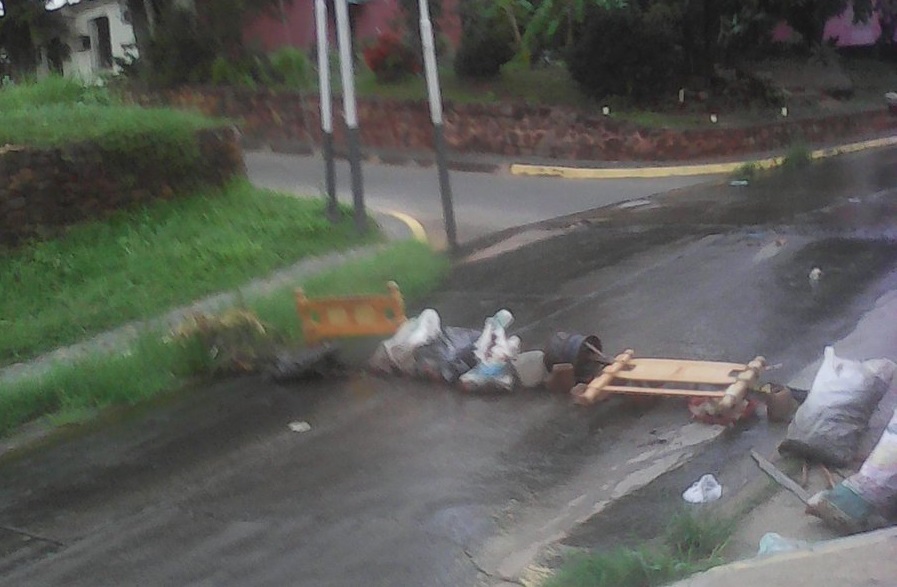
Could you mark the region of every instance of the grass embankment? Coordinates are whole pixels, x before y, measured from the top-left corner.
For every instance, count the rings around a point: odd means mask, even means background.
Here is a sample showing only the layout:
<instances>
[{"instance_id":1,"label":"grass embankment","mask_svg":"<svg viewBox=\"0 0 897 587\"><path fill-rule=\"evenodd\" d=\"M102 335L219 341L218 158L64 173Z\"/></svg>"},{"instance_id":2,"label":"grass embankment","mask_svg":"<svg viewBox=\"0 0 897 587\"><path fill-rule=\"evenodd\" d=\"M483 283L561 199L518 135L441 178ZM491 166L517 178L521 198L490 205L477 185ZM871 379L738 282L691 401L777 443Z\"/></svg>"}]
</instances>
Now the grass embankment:
<instances>
[{"instance_id":1,"label":"grass embankment","mask_svg":"<svg viewBox=\"0 0 897 587\"><path fill-rule=\"evenodd\" d=\"M345 248L378 237L374 231L366 240L355 236L348 210L343 210L344 220L334 225L325 218L323 201L297 198L257 189L240 180L223 189L210 189L194 196L168 201L161 201L141 209L120 212L107 219L73 227L60 239L34 243L17 250L0 252L0 365L22 360L132 320L152 317L167 309L217 291L231 288L308 256Z\"/></svg>"},{"instance_id":2,"label":"grass embankment","mask_svg":"<svg viewBox=\"0 0 897 587\"><path fill-rule=\"evenodd\" d=\"M658 587L724 563L720 553L725 546L735 527L734 520L687 512L674 517L663 537L655 543L633 548L622 548L612 551L576 556L555 575L545 583L544 587Z\"/></svg>"},{"instance_id":3,"label":"grass embankment","mask_svg":"<svg viewBox=\"0 0 897 587\"><path fill-rule=\"evenodd\" d=\"M51 415L57 423L76 419L86 411L116 405L135 404L176 388L193 376L206 374L210 360L206 350L195 341L171 341L160 332L147 332L124 355L97 354L71 365L58 366L43 376L6 385L0 392L0 434L7 433L16 426L44 415ZM448 269L448 261L420 243L406 242L392 245L372 258L354 261L306 280L301 284L310 295L342 295L358 293L383 292L385 281L394 280L399 283L406 298L419 298L438 284ZM295 309L292 285L260 298L247 300L247 304L265 322L272 334L295 343L301 342L301 331Z\"/></svg>"},{"instance_id":4,"label":"grass embankment","mask_svg":"<svg viewBox=\"0 0 897 587\"><path fill-rule=\"evenodd\" d=\"M0 145L9 144L42 147L55 147L67 144L90 141L110 149L126 149L140 146L132 144L136 137L150 136L173 149L188 142L196 130L223 126L226 121L209 118L193 112L163 108L142 108L122 104L103 88L86 86L75 80L57 77L50 77L39 82L23 84L0 89Z\"/></svg>"}]
</instances>

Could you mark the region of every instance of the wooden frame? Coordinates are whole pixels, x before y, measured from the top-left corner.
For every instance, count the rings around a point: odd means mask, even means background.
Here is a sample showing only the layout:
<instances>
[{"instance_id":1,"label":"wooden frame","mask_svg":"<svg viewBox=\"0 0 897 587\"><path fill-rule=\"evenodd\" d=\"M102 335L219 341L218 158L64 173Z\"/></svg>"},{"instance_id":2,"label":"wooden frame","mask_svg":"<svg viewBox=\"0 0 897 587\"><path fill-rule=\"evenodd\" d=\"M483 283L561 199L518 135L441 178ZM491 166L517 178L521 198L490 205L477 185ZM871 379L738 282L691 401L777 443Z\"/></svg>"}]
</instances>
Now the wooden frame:
<instances>
[{"instance_id":1,"label":"wooden frame","mask_svg":"<svg viewBox=\"0 0 897 587\"><path fill-rule=\"evenodd\" d=\"M396 283L390 282L386 285L390 293L383 295L353 296L309 299L301 288L296 290L296 305L306 343L312 346L328 339L364 336L385 336L394 334L406 320L404 299Z\"/></svg>"},{"instance_id":2,"label":"wooden frame","mask_svg":"<svg viewBox=\"0 0 897 587\"><path fill-rule=\"evenodd\" d=\"M605 399L614 394L646 396L705 398L717 400L719 410L732 410L757 384L761 373L766 367L766 360L762 357L757 357L747 364L701 361L648 358L634 358L635 350L628 349L619 355L583 390L575 395L577 403L588 405ZM672 384L679 387L665 387Z\"/></svg>"}]
</instances>

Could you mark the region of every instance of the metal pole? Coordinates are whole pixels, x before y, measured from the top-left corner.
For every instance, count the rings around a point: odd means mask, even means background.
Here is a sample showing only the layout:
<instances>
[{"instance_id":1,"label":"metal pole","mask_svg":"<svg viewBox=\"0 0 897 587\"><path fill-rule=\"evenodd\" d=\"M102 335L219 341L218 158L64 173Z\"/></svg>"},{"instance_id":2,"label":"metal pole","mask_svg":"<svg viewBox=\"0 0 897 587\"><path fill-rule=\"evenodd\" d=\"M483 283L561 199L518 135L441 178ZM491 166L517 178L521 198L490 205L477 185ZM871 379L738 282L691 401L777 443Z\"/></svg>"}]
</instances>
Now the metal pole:
<instances>
[{"instance_id":1,"label":"metal pole","mask_svg":"<svg viewBox=\"0 0 897 587\"><path fill-rule=\"evenodd\" d=\"M325 0L315 0L315 7L317 44L317 53L322 138L322 152L325 164L325 179L327 195L327 216L333 221L338 220L338 205L335 182L335 166L333 148L333 127L332 102L327 25L327 9Z\"/></svg>"},{"instance_id":2,"label":"metal pole","mask_svg":"<svg viewBox=\"0 0 897 587\"><path fill-rule=\"evenodd\" d=\"M347 141L354 206L354 212L356 227L361 234L367 231L367 218L364 203L363 183L359 144L359 136L354 81L354 69L352 55L352 41L350 32L347 0L336 0L336 9L337 29L343 93L343 103L344 115L347 128Z\"/></svg>"},{"instance_id":3,"label":"metal pole","mask_svg":"<svg viewBox=\"0 0 897 587\"><path fill-rule=\"evenodd\" d=\"M458 247L451 186L446 159L446 147L443 124L443 112L435 52L435 47L433 31L429 13L428 0L419 0L420 26L431 117L434 128L434 142L445 228L449 250L454 253Z\"/></svg>"}]
</instances>

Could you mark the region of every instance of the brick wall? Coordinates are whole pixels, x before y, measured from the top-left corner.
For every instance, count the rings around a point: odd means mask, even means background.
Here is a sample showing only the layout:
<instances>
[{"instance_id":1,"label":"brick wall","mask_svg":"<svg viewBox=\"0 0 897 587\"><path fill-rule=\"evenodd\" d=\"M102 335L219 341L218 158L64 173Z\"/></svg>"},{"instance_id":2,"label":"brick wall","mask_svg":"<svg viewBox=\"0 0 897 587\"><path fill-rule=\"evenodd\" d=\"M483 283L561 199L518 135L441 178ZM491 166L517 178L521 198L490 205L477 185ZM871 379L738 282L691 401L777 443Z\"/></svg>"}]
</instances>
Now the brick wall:
<instances>
[{"instance_id":1,"label":"brick wall","mask_svg":"<svg viewBox=\"0 0 897 587\"><path fill-rule=\"evenodd\" d=\"M796 141L811 143L833 143L897 128L897 116L890 115L885 108L859 113L834 115L810 120L790 119L764 125L743 128L718 126L699 129L644 128L593 113L558 107L499 104L465 104L447 103L445 110L445 132L450 149L456 152L493 154L511 157L545 157L559 159L603 161L689 161L743 155L787 148ZM183 88L134 98L144 104L158 103L187 108L197 108L207 114L236 120L249 140L275 147L289 143L319 143L319 98L286 92L256 91L225 88ZM358 106L363 148L382 150L417 151L432 149L432 134L427 103L362 98ZM337 123L335 133L338 146L344 141L341 125ZM340 104L334 101L334 111L339 118Z\"/></svg>"}]
</instances>

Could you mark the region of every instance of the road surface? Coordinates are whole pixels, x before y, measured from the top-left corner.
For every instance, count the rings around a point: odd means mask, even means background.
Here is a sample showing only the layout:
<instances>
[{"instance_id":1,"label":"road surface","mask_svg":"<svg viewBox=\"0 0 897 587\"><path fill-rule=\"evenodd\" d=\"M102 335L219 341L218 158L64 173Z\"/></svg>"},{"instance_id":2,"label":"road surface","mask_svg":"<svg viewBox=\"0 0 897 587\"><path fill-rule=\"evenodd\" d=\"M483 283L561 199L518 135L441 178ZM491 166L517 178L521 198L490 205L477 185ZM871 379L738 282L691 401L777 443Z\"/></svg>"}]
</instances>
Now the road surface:
<instances>
[{"instance_id":1,"label":"road surface","mask_svg":"<svg viewBox=\"0 0 897 587\"><path fill-rule=\"evenodd\" d=\"M668 401L648 410L616 401L590 408L572 406L568 397L528 390L505 397L470 396L432 384L355 375L348 378L277 386L255 378L228 381L101 421L0 461L0 583L19 586L176 585L255 586L460 586L520 579L543 550L655 478L703 453L719 430L690 423L684 406ZM743 188L700 187L633 208L605 210L582 218L508 254L459 265L445 286L428 301L450 325L476 326L497 309L507 306L518 318L515 328L526 348L538 347L556 329L599 334L610 353L632 346L639 354L744 361L759 353L782 365L774 377L785 381L815 359L825 344L845 336L884 293L896 288L897 150L844 158ZM655 510L644 507L619 521L618 531L658 522ZM818 286L811 286L807 275L816 266L825 272ZM288 429L292 421L307 421L312 430L301 434ZM893 337L893 325L882 325L883 335ZM725 453L701 466L716 467Z\"/></svg>"}]
</instances>

